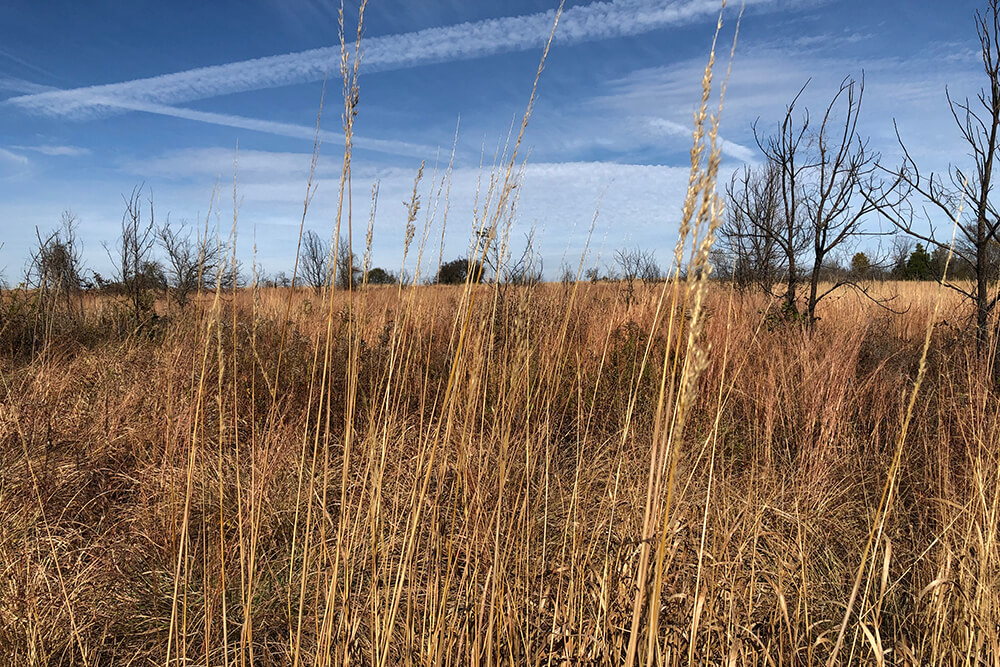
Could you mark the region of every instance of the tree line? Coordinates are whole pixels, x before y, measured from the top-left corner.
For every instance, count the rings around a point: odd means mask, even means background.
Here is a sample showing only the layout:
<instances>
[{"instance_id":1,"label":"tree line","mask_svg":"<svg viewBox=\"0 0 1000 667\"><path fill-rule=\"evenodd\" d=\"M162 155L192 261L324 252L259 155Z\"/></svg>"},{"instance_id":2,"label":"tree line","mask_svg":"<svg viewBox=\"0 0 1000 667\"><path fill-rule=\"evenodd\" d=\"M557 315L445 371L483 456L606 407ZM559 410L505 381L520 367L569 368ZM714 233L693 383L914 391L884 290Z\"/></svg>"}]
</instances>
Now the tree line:
<instances>
[{"instance_id":1,"label":"tree line","mask_svg":"<svg viewBox=\"0 0 1000 667\"><path fill-rule=\"evenodd\" d=\"M79 219L70 211L64 212L56 228L44 235L36 229L37 241L29 256L21 286L39 293L50 302L64 304L68 310L79 310L77 297L88 291L123 296L137 320L152 314L155 299L163 297L182 310L197 292L242 287L251 282L231 243L211 228L157 221L152 199L145 196L142 184L123 197L124 211L117 240L101 243L111 264L110 272L103 274L85 267L78 231ZM325 289L358 289L366 286L410 284L415 280L408 272L369 266L368 254L359 259L346 238L328 241L313 230L305 230L300 241L294 270L253 276L254 284L263 287L304 287L320 292ZM502 251L492 250L482 257L475 251L441 263L436 272L423 283L453 285L490 280L513 284L538 284L543 276L541 260L530 241L519 259L512 262Z\"/></svg>"}]
</instances>

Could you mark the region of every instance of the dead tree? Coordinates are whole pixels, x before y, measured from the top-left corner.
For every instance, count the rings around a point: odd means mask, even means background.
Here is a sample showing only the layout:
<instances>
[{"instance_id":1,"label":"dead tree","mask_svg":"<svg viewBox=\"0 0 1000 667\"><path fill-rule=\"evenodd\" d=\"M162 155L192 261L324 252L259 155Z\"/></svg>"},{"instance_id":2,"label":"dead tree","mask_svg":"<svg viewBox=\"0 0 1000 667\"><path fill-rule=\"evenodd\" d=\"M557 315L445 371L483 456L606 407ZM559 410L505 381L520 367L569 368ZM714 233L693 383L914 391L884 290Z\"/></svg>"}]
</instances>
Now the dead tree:
<instances>
[{"instance_id":1,"label":"dead tree","mask_svg":"<svg viewBox=\"0 0 1000 667\"><path fill-rule=\"evenodd\" d=\"M821 293L819 283L830 254L866 233L862 226L866 218L876 210L880 200L872 194L877 188L877 162L880 156L869 149L868 140L860 138L857 128L865 84L846 77L828 106L814 141L814 162L809 168L810 177L807 181L804 213L806 228L812 247L812 265L807 306L808 320L811 326L816 320L816 306L823 298L839 288L848 285L864 290L860 285L848 279L839 280ZM843 113L838 117L840 107Z\"/></svg>"},{"instance_id":2,"label":"dead tree","mask_svg":"<svg viewBox=\"0 0 1000 667\"><path fill-rule=\"evenodd\" d=\"M28 266L26 283L36 288L40 299L47 304L46 308L59 302L64 303L67 312L72 318L78 314L82 316L82 303L78 303L74 309L72 297L81 293L84 285L84 270L81 255L81 248L76 236L77 218L71 211L64 211L59 228L43 238L36 228L37 249L33 252Z\"/></svg>"},{"instance_id":3,"label":"dead tree","mask_svg":"<svg viewBox=\"0 0 1000 667\"><path fill-rule=\"evenodd\" d=\"M772 192L744 192L745 196L764 196L765 209L761 211L770 217L760 217L758 231L768 234L781 251L785 274L785 292L783 296L783 309L790 314L797 314L797 286L800 281L801 268L798 262L801 250L807 244L804 227L800 218L802 211L802 194L810 163L806 152L808 148L808 132L810 120L808 110L802 116L801 125L796 124L795 107L806 86L802 87L787 107L776 134L768 137L761 135L755 122L753 128L755 141L765 157L770 169L774 169L776 174L769 173L765 175L766 181L776 178L776 186L766 182L767 188L776 187L777 201L774 213L770 213ZM746 210L751 211L751 203L748 199Z\"/></svg>"},{"instance_id":4,"label":"dead tree","mask_svg":"<svg viewBox=\"0 0 1000 667\"><path fill-rule=\"evenodd\" d=\"M946 286L960 293L974 304L975 336L978 352L984 356L990 348L991 335L989 321L1000 294L990 295L987 284L996 271L996 244L1000 239L1000 217L992 197L993 177L1000 137L1000 0L990 0L986 13L976 12L976 26L987 84L976 96L975 102L954 100L946 89L946 98L960 135L967 147L971 165L967 167L950 165L945 176L934 172L922 173L907 149L897 129L897 137L903 153L902 163L896 168L884 168L892 177L892 182L879 193L878 209L883 216L906 234L934 248L951 248L951 224L961 208L953 251L955 259L970 269L974 285L970 288L944 280ZM934 221L948 224L948 234L942 237L935 234ZM994 364L994 380L1000 373L1000 364ZM998 334L999 323L994 325L993 338Z\"/></svg>"},{"instance_id":5,"label":"dead tree","mask_svg":"<svg viewBox=\"0 0 1000 667\"><path fill-rule=\"evenodd\" d=\"M784 278L785 288L782 298L794 307L796 285L799 280L798 272L799 258L805 246L805 239L800 229L787 225L780 187L781 172L779 166L771 161L757 169L747 167L735 174L727 187L728 206L726 219L720 229L720 248L730 257L731 277L737 287L744 289L756 288L775 296L773 289L779 279Z\"/></svg>"},{"instance_id":6,"label":"dead tree","mask_svg":"<svg viewBox=\"0 0 1000 667\"><path fill-rule=\"evenodd\" d=\"M116 277L120 290L127 300L137 323L141 321L144 314L152 310L153 305L150 290L155 287L162 277L162 272L152 259L151 255L156 238L154 210L152 200L148 200L148 217L143 216L144 207L142 199L143 185L135 187L129 196L123 196L125 207L121 225L121 234L114 250L105 243L105 249L115 268Z\"/></svg>"},{"instance_id":7,"label":"dead tree","mask_svg":"<svg viewBox=\"0 0 1000 667\"><path fill-rule=\"evenodd\" d=\"M734 253L734 277L745 285L755 284L777 297L772 288L779 274L784 284L782 311L789 317L798 316L798 285L808 278L804 318L810 328L817 322L817 304L840 287L853 287L881 305L886 303L871 296L866 286L842 273L831 286L820 289L824 274L832 268L830 258L841 253L866 232L863 224L881 199L871 194L877 187L877 157L857 131L864 84L846 77L829 103L816 130L811 130L808 108L799 117L796 110L805 85L788 106L774 136L762 136L756 123L753 128L756 141L765 158L765 165L755 170L746 168L734 178L729 187L730 212L722 232L723 243Z\"/></svg>"},{"instance_id":8,"label":"dead tree","mask_svg":"<svg viewBox=\"0 0 1000 667\"><path fill-rule=\"evenodd\" d=\"M193 239L190 231L185 231L183 223L178 229L172 228L168 222L156 231L158 242L166 256L166 271L172 298L178 306L184 308L192 294L205 287L214 287L217 272L219 271L222 251L220 244L207 233L198 235Z\"/></svg>"},{"instance_id":9,"label":"dead tree","mask_svg":"<svg viewBox=\"0 0 1000 667\"><path fill-rule=\"evenodd\" d=\"M353 252L349 241L346 237L342 237L338 242L336 248L337 252L335 272L336 273L335 280L337 288L346 290L356 287L363 272L363 270L359 267L356 255Z\"/></svg>"},{"instance_id":10,"label":"dead tree","mask_svg":"<svg viewBox=\"0 0 1000 667\"><path fill-rule=\"evenodd\" d=\"M329 286L332 279L332 264L330 260L330 247L318 234L309 229L303 237L301 255L302 274L304 283L314 288L316 292L322 291L324 287Z\"/></svg>"}]
</instances>

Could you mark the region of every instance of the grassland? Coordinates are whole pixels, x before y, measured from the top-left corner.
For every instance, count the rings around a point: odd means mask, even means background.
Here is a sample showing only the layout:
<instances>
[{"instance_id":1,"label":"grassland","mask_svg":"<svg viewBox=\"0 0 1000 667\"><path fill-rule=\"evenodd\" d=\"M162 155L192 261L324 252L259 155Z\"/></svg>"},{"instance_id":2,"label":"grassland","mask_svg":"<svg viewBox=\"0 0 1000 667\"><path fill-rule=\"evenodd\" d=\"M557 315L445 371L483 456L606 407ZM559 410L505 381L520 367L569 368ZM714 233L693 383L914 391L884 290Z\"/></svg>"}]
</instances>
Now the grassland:
<instances>
[{"instance_id":1,"label":"grassland","mask_svg":"<svg viewBox=\"0 0 1000 667\"><path fill-rule=\"evenodd\" d=\"M703 308L703 371L686 387L691 309L669 297L677 283L644 286L631 296L615 284L373 288L352 293L249 289L209 296L137 333L108 324L118 315L114 298L90 299L80 316L50 327L33 353L4 350L0 425L0 661L4 664L622 664L823 664L844 628L837 664L992 664L999 654L1000 590L997 540L1000 481L996 396L964 331L963 306L932 283L885 284L908 310L897 316L849 294L826 303L814 334L767 319L768 304L710 284ZM909 406L930 323L926 370L911 412Z\"/></svg>"},{"instance_id":2,"label":"grassland","mask_svg":"<svg viewBox=\"0 0 1000 667\"><path fill-rule=\"evenodd\" d=\"M157 319L113 295L48 298L25 289L0 294L0 665L644 665L997 664L1000 658L1000 454L996 389L969 333L969 307L936 283L881 284L896 314L848 290L823 300L814 330L775 316L777 305L709 281L704 266L723 208L716 194L718 115L708 116L714 49L695 123L691 178L671 280L636 288L614 283L376 287L355 290L221 289L202 293L184 310L159 304ZM496 163L474 226L488 240L505 225L516 198L518 153L534 100L533 91L519 133ZM344 48L345 183L349 181L358 67ZM415 198L404 245L414 238Z\"/></svg>"}]
</instances>

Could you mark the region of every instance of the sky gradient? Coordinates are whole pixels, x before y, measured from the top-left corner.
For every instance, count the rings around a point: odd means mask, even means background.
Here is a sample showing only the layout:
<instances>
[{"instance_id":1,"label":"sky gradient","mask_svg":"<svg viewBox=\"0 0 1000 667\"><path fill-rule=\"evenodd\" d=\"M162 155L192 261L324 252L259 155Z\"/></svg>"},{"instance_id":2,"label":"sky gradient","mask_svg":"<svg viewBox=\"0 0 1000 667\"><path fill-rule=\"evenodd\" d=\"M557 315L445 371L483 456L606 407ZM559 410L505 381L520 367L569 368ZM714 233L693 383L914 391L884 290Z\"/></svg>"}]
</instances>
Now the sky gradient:
<instances>
[{"instance_id":1,"label":"sky gradient","mask_svg":"<svg viewBox=\"0 0 1000 667\"><path fill-rule=\"evenodd\" d=\"M235 162L239 254L247 267L254 259L266 273L292 269L324 74L330 70L314 196L305 225L328 238L333 230L342 147L337 4L315 0L254 0L238 3L71 2L45 3L11 0L0 7L0 270L8 283L18 283L35 234L55 228L64 209L77 215L86 265L105 274L110 264L101 242L114 243L123 210L122 195L141 182L152 195L158 220L203 225L216 188L219 194L209 221L228 233L232 223ZM652 248L664 266L674 244L687 175L692 122L720 3L715 0L613 0L567 3L545 71L524 145L529 152L512 238L516 246L534 226L547 275L555 277L562 262L578 263L595 211L599 208L589 263L608 261L615 247ZM478 182L524 109L557 3L532 0L493 2L370 0L365 18L353 178L354 224L359 237L367 224L369 192L377 179L380 193L375 221L374 264L397 269L402 253L406 208L418 167L425 160L420 226L429 225L429 239L439 239L445 204L433 205L454 144L455 156L449 197L445 259L462 254L469 244ZM970 0L747 0L721 125L724 147L723 181L744 163L759 160L751 127L772 128L795 93L809 80L802 102L819 113L845 76L866 78L861 130L889 164L899 160L894 124L923 168L939 170L967 159L946 104L945 89L958 98L974 95L984 82L973 22L979 3ZM727 54L739 8L731 2L721 39ZM358 5L345 6L351 36Z\"/></svg>"}]
</instances>

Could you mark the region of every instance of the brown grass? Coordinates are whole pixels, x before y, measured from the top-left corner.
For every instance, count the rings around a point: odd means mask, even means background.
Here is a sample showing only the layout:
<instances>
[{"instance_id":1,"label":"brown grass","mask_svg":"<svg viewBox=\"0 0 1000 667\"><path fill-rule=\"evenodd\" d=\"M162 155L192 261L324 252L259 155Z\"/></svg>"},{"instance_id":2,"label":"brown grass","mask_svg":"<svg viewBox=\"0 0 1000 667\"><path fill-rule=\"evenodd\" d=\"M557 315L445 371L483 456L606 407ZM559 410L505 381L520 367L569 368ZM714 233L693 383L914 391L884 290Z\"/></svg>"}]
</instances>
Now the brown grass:
<instances>
[{"instance_id":1,"label":"brown grass","mask_svg":"<svg viewBox=\"0 0 1000 667\"><path fill-rule=\"evenodd\" d=\"M354 295L350 318L345 293L333 295L333 330L306 293L295 294L280 389L271 394L286 295L279 290L248 291L169 322L158 337L89 345L55 341L37 360L7 364L0 427L3 461L0 477L0 648L7 664L326 664L617 663L625 659L632 632L652 444L657 432L657 395L663 372L680 373L664 326L653 327L660 286L626 301L615 285L548 285L500 293L478 286L462 357L455 350L469 292L461 288L371 288ZM650 537L659 564L638 581L654 599L641 607L639 658L657 663L819 664L829 655L876 513L922 348L933 286L895 285L911 310L897 317L848 296L828 304L816 334L765 323L761 304L713 286L706 295L704 340L711 353L691 399L676 462L671 511ZM943 324L934 328L927 375L902 454L896 497L846 630L841 662L964 664L966 656L996 656L998 469L995 401L964 337ZM330 341L325 385L318 357ZM653 640L646 642L653 605L658 611ZM680 308L666 317L680 326L688 321Z\"/></svg>"}]
</instances>

